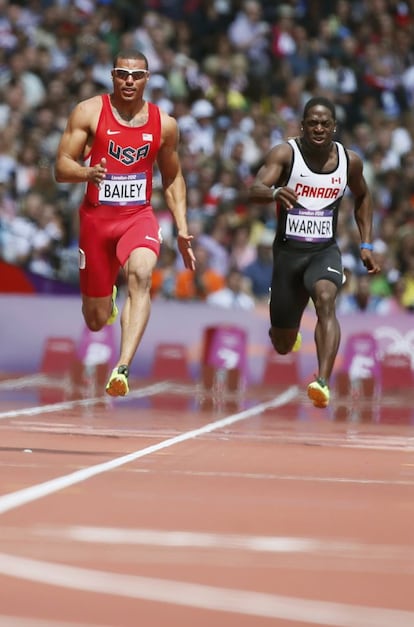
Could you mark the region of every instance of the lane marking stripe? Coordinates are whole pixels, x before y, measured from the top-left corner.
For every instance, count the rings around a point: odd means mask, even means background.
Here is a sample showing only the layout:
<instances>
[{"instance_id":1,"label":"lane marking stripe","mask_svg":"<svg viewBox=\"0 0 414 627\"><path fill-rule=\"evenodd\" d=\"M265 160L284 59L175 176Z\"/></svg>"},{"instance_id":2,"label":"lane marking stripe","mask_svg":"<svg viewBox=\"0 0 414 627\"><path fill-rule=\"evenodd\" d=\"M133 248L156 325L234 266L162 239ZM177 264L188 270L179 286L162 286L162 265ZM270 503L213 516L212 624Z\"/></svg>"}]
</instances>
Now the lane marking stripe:
<instances>
[{"instance_id":1,"label":"lane marking stripe","mask_svg":"<svg viewBox=\"0 0 414 627\"><path fill-rule=\"evenodd\" d=\"M266 473L233 472L217 471L173 470L164 471L152 468L138 468L140 469L131 468L128 472L135 473L162 474L164 472L172 475L203 477L219 477L277 481L289 481L325 483L360 485L380 485L405 486L409 487L414 486L414 480L392 479L383 480L381 479L319 476L305 475L289 475Z\"/></svg>"},{"instance_id":2,"label":"lane marking stripe","mask_svg":"<svg viewBox=\"0 0 414 627\"><path fill-rule=\"evenodd\" d=\"M396 559L409 562L414 573L414 547L405 545L387 545L371 544L341 540L320 540L312 538L280 536L262 536L181 531L169 531L145 529L134 529L107 527L80 526L74 526L60 528L51 528L47 527L35 530L35 536L89 543L98 543L118 545L137 545L188 548L218 549L270 553L296 553L319 554L356 559L392 560Z\"/></svg>"},{"instance_id":3,"label":"lane marking stripe","mask_svg":"<svg viewBox=\"0 0 414 627\"><path fill-rule=\"evenodd\" d=\"M300 622L307 624L341 627L389 627L394 624L400 627L411 627L414 623L414 612L377 607L370 607L312 600L255 592L246 590L221 588L199 584L120 574L33 560L0 553L0 572L8 576L60 587L148 601L152 601L207 610Z\"/></svg>"},{"instance_id":4,"label":"lane marking stripe","mask_svg":"<svg viewBox=\"0 0 414 627\"><path fill-rule=\"evenodd\" d=\"M298 393L298 386L292 386L283 393L270 401L256 405L248 409L184 433L131 453L99 464L87 467L71 473L0 497L0 514L7 512L28 503L39 499L68 487L82 482L90 478L109 471L161 450L228 426L259 414L267 409L281 406L291 401Z\"/></svg>"},{"instance_id":5,"label":"lane marking stripe","mask_svg":"<svg viewBox=\"0 0 414 627\"><path fill-rule=\"evenodd\" d=\"M107 404L112 402L106 394L105 396L75 400L43 405L15 410L0 412L0 420L22 416L28 416L37 415L45 413L51 413L73 409L77 407L82 407L91 406L105 402ZM162 392L169 391L171 387L171 383L167 382L161 382L130 392L127 399L138 398L155 395Z\"/></svg>"}]
</instances>

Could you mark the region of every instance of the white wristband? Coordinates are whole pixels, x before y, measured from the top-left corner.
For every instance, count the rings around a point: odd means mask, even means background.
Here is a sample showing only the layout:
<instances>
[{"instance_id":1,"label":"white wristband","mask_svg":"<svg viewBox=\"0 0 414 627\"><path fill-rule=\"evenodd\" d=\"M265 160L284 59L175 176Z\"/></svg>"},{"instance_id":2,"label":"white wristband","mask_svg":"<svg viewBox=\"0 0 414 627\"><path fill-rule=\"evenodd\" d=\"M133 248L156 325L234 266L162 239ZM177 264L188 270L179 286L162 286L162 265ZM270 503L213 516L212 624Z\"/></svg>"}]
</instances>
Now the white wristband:
<instances>
[{"instance_id":1,"label":"white wristband","mask_svg":"<svg viewBox=\"0 0 414 627\"><path fill-rule=\"evenodd\" d=\"M283 187L279 187L275 188L272 194L273 201L274 199L275 201L279 192L282 188Z\"/></svg>"}]
</instances>

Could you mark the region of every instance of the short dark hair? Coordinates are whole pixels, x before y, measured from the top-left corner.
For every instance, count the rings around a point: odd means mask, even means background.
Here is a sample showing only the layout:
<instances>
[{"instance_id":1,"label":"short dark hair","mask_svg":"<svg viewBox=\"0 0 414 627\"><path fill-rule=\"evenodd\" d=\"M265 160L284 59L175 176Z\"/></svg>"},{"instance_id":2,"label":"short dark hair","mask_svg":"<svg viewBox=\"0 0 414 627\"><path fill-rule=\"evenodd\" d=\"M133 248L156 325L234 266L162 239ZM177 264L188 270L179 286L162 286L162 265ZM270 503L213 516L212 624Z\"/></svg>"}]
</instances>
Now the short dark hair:
<instances>
[{"instance_id":1,"label":"short dark hair","mask_svg":"<svg viewBox=\"0 0 414 627\"><path fill-rule=\"evenodd\" d=\"M118 52L115 56L113 60L113 67L116 67L119 59L137 59L145 61L145 69L149 70L148 69L148 60L146 56L141 52L135 49L123 49Z\"/></svg>"},{"instance_id":2,"label":"short dark hair","mask_svg":"<svg viewBox=\"0 0 414 627\"><path fill-rule=\"evenodd\" d=\"M316 106L322 106L328 109L331 113L334 120L336 121L336 112L335 107L332 101L326 97L320 96L316 96L307 101L304 108L303 115L304 119L306 117L310 109Z\"/></svg>"}]
</instances>

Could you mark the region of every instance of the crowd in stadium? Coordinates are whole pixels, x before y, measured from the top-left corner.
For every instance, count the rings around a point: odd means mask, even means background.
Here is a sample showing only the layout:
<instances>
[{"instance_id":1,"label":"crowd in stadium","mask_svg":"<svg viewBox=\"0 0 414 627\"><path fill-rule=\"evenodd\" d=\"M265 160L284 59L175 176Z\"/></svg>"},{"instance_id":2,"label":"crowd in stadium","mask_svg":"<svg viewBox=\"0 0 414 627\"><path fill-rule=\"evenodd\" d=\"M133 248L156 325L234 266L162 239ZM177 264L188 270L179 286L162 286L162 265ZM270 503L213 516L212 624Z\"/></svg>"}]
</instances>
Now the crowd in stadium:
<instances>
[{"instance_id":1,"label":"crowd in stadium","mask_svg":"<svg viewBox=\"0 0 414 627\"><path fill-rule=\"evenodd\" d=\"M77 211L84 191L81 185L56 184L53 169L57 146L73 105L95 94L111 91L113 58L118 49L137 48L147 56L151 73L146 96L177 119L181 136L180 155L188 192L188 220L198 263L193 277L179 264L171 215L165 206L160 179L155 171L153 205L161 226L164 240L152 287L153 298L202 299L219 305L249 308L268 298L272 261L271 246L276 225L275 204L257 206L247 203L247 189L269 148L299 133L303 106L312 95L327 95L336 105L338 121L337 138L363 158L365 176L374 199L374 249L383 271L369 280L359 258L359 234L354 222L352 197L346 195L341 206L338 238L347 280L338 302L338 312L373 311L380 313L414 309L414 39L413 2L378 0L305 0L280 2L251 0L160 0L129 2L125 0L28 0L24 2L0 0L0 258L47 277L74 283L78 282ZM212 295L225 287L242 296L230 302Z\"/></svg>"}]
</instances>

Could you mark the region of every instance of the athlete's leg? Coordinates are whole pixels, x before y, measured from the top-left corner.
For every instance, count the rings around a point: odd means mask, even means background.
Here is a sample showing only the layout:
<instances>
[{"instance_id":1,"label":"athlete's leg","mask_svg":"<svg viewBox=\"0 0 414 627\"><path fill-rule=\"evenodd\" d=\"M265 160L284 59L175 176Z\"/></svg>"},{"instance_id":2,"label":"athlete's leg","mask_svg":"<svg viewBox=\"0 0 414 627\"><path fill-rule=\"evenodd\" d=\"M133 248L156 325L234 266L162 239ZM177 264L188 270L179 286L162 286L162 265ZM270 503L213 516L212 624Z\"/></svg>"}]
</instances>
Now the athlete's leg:
<instances>
[{"instance_id":1,"label":"athlete's leg","mask_svg":"<svg viewBox=\"0 0 414 627\"><path fill-rule=\"evenodd\" d=\"M98 331L104 327L112 313L112 289L111 292L108 296L102 297L89 297L85 295L82 295L82 313L86 324L89 329L93 331Z\"/></svg>"},{"instance_id":2,"label":"athlete's leg","mask_svg":"<svg viewBox=\"0 0 414 627\"><path fill-rule=\"evenodd\" d=\"M113 289L119 270L119 262L116 256L115 242L113 242L112 230L108 229L111 225L110 220L100 220L98 210L91 210L82 205L79 215L80 219L79 230L79 267L80 285L82 296L82 313L87 327L93 331L99 331L106 324L112 313L113 305L112 301Z\"/></svg>"},{"instance_id":3,"label":"athlete's leg","mask_svg":"<svg viewBox=\"0 0 414 627\"><path fill-rule=\"evenodd\" d=\"M278 354L284 355L294 350L295 344L299 344L299 327L288 329L271 326L269 330L269 336L271 340L273 346L275 350Z\"/></svg>"},{"instance_id":4,"label":"athlete's leg","mask_svg":"<svg viewBox=\"0 0 414 627\"><path fill-rule=\"evenodd\" d=\"M149 319L151 305L150 292L152 273L157 261L157 254L148 248L141 247L133 250L124 266L127 286L127 295L121 317L121 342L120 353L117 365L130 365L136 352L143 335Z\"/></svg>"},{"instance_id":5,"label":"athlete's leg","mask_svg":"<svg viewBox=\"0 0 414 627\"><path fill-rule=\"evenodd\" d=\"M309 300L309 295L304 288L302 280L304 266L306 259L302 256L281 251L276 251L270 296L269 307L271 326L269 330L269 336L276 353L284 355L294 350L298 350L301 339L299 335L300 324L304 310Z\"/></svg>"},{"instance_id":6,"label":"athlete's leg","mask_svg":"<svg viewBox=\"0 0 414 627\"><path fill-rule=\"evenodd\" d=\"M317 319L314 333L318 364L318 377L324 382L328 383L333 370L340 343L340 326L336 314L336 298L342 286L342 263L339 248L334 244L313 256L304 276L304 283L314 303Z\"/></svg>"},{"instance_id":7,"label":"athlete's leg","mask_svg":"<svg viewBox=\"0 0 414 627\"><path fill-rule=\"evenodd\" d=\"M317 317L317 321L314 332L317 353L318 367L318 378L322 379L328 383L332 372L339 347L341 334L340 327L336 314L335 304L338 291L337 286L329 280L321 280L316 282L312 296Z\"/></svg>"}]
</instances>

